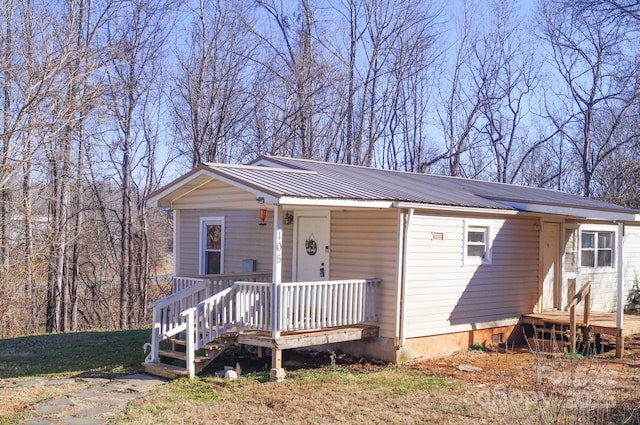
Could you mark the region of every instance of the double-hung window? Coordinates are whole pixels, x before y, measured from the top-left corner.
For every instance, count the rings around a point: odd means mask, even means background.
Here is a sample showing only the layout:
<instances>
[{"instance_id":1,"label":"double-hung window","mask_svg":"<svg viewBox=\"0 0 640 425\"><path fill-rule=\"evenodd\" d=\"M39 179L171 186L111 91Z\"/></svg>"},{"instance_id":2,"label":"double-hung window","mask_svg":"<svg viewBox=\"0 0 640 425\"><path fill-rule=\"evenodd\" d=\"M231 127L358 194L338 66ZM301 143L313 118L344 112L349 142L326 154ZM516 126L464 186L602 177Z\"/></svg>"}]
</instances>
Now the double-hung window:
<instances>
[{"instance_id":1,"label":"double-hung window","mask_svg":"<svg viewBox=\"0 0 640 425\"><path fill-rule=\"evenodd\" d=\"M474 223L466 223L465 227L464 242L464 260L465 264L491 264L491 243L490 238L491 234L489 226L481 225L477 225Z\"/></svg>"},{"instance_id":2,"label":"double-hung window","mask_svg":"<svg viewBox=\"0 0 640 425\"><path fill-rule=\"evenodd\" d=\"M224 255L223 257L224 237L224 218L205 218L201 219L201 264L200 268L202 274L219 274L223 273Z\"/></svg>"},{"instance_id":3,"label":"double-hung window","mask_svg":"<svg viewBox=\"0 0 640 425\"><path fill-rule=\"evenodd\" d=\"M593 268L609 268L613 267L613 232L599 231L583 231L581 234L581 266Z\"/></svg>"}]
</instances>

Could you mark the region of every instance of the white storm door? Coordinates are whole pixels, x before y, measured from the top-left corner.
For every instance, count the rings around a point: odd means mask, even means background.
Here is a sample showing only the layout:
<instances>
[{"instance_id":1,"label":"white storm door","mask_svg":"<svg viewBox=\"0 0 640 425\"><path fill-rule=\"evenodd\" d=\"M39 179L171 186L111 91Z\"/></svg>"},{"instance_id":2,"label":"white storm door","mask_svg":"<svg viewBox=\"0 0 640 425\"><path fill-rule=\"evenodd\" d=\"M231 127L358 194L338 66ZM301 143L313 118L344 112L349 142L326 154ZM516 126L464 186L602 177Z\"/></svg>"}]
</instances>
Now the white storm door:
<instances>
[{"instance_id":1,"label":"white storm door","mask_svg":"<svg viewBox=\"0 0 640 425\"><path fill-rule=\"evenodd\" d=\"M296 278L295 280L299 282L308 281L320 281L327 280L329 275L328 265L329 255L329 218L325 215L297 216L296 237Z\"/></svg>"}]
</instances>

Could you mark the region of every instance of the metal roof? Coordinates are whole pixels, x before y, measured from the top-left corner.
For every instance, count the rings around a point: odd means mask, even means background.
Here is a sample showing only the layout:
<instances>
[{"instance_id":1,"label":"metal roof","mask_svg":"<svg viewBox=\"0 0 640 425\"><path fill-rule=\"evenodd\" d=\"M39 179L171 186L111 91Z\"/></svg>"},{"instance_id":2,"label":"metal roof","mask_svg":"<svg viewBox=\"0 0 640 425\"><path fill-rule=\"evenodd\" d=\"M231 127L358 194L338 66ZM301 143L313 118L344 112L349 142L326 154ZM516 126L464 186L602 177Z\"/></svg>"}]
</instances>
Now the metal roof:
<instances>
[{"instance_id":1,"label":"metal roof","mask_svg":"<svg viewBox=\"0 0 640 425\"><path fill-rule=\"evenodd\" d=\"M493 209L508 211L525 211L582 216L593 218L628 220L636 221L639 211L560 191L469 179L388 170L291 158L264 156L248 165L204 164L187 175L200 172L250 190L258 195L263 194L275 199L291 198L299 200L372 201L384 201L395 204L411 204L417 206L432 206ZM185 192L180 189L180 182L184 177L151 195L155 199Z\"/></svg>"},{"instance_id":2,"label":"metal roof","mask_svg":"<svg viewBox=\"0 0 640 425\"><path fill-rule=\"evenodd\" d=\"M605 211L636 214L640 211L609 203L556 190L445 176L405 172L290 158L274 157L265 157L254 162L266 164L271 163L302 170L315 171L327 181L325 196L332 197L331 193L338 193L346 184L362 199L382 199L396 201L467 207L511 209L513 204L540 204L552 206L591 209Z\"/></svg>"}]
</instances>

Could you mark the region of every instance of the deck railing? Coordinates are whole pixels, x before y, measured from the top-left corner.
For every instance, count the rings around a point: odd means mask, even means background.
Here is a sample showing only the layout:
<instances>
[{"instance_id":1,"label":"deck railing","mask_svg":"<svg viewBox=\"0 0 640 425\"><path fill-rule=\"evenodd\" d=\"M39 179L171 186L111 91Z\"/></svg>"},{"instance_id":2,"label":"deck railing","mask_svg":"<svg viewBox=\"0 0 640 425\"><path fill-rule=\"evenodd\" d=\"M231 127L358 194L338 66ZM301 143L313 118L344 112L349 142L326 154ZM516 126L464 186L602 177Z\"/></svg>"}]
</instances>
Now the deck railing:
<instances>
[{"instance_id":1,"label":"deck railing","mask_svg":"<svg viewBox=\"0 0 640 425\"><path fill-rule=\"evenodd\" d=\"M379 280L370 279L366 280L352 280L334 281L283 283L280 287L280 304L281 308L278 315L278 325L276 331L288 331L309 330L332 327L352 325L377 320L375 306L376 290Z\"/></svg>"},{"instance_id":2,"label":"deck railing","mask_svg":"<svg viewBox=\"0 0 640 425\"><path fill-rule=\"evenodd\" d=\"M187 324L183 312L197 305L201 302L231 286L237 280L267 281L271 279L271 273L248 273L244 274L213 275L198 277L174 277L173 284L174 293L148 306L153 309L153 325L151 347L151 352L148 359L153 362L158 362L159 342L185 331Z\"/></svg>"},{"instance_id":3,"label":"deck railing","mask_svg":"<svg viewBox=\"0 0 640 425\"><path fill-rule=\"evenodd\" d=\"M576 353L577 329L577 319L576 306L580 303L584 301L583 312L583 338L586 343L589 339L589 329L591 305L591 292L592 290L591 281L587 281L580 289L565 308L565 310L569 310L570 314L570 338L571 352Z\"/></svg>"},{"instance_id":4,"label":"deck railing","mask_svg":"<svg viewBox=\"0 0 640 425\"><path fill-rule=\"evenodd\" d=\"M192 286L200 284L203 281L207 281L214 291L213 293L228 287L233 283L240 280L244 281L259 282L269 282L271 279L271 273L253 272L254 273L230 274L208 275L203 275L195 277L175 276L172 283L172 293L175 293Z\"/></svg>"},{"instance_id":5,"label":"deck railing","mask_svg":"<svg viewBox=\"0 0 640 425\"><path fill-rule=\"evenodd\" d=\"M214 287L227 284L226 277L208 286L202 282L191 282L189 286L154 304L154 330L152 336L152 352L148 361L158 362L159 341L180 332L186 331L186 361L190 376L195 374L194 356L196 351L217 338L229 332L240 332L248 330L271 331L275 338L285 331L300 331L352 325L377 321L376 310L376 291L380 280L372 279L283 283L279 285L265 282L234 281L214 294L195 303L202 292ZM171 318L171 326L165 326L167 316ZM175 318L174 310L180 308L179 318Z\"/></svg>"}]
</instances>

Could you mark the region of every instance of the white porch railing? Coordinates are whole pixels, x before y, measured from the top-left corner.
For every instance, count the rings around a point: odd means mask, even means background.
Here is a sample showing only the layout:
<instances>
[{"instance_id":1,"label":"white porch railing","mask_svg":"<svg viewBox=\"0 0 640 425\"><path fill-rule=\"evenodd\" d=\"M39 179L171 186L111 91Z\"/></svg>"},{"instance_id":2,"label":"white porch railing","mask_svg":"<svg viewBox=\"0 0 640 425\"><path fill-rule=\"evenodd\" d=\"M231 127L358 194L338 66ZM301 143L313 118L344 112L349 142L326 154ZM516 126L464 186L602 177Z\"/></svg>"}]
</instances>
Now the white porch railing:
<instances>
[{"instance_id":1,"label":"white porch railing","mask_svg":"<svg viewBox=\"0 0 640 425\"><path fill-rule=\"evenodd\" d=\"M267 282L271 280L271 273L252 272L254 273L231 274L209 275L203 275L195 277L174 276L172 283L172 294L195 285L199 284L203 281L208 281L211 286L222 289L230 286L234 281Z\"/></svg>"},{"instance_id":2,"label":"white porch railing","mask_svg":"<svg viewBox=\"0 0 640 425\"><path fill-rule=\"evenodd\" d=\"M201 302L231 286L236 280L244 280L267 281L271 279L271 273L248 273L244 274L212 275L200 277L174 277L172 286L175 292L168 296L149 305L153 310L153 323L151 347L151 352L147 360L153 362L158 362L159 343L164 340L186 330L187 323L182 313L187 310L197 305Z\"/></svg>"},{"instance_id":3,"label":"white porch railing","mask_svg":"<svg viewBox=\"0 0 640 425\"><path fill-rule=\"evenodd\" d=\"M156 319L156 305L160 305L162 300L154 304L154 335L158 344L160 339L186 330L186 362L191 378L195 375L194 353L206 344L229 332L240 332L248 330L258 330L271 331L275 338L283 331L315 330L324 328L353 325L377 321L376 310L376 291L380 280L374 279L283 283L277 286L273 283L237 281L213 295L181 310L179 324L169 329ZM177 297L191 290L196 290L201 283L192 283L189 287L169 297L175 303L188 297ZM152 353L148 361L158 362L158 347L152 335Z\"/></svg>"},{"instance_id":4,"label":"white porch railing","mask_svg":"<svg viewBox=\"0 0 640 425\"><path fill-rule=\"evenodd\" d=\"M368 279L370 280L356 280L284 283L280 287L279 305L282 306L278 315L278 325L276 331L287 331L310 330L331 327L344 326L377 321L375 304L376 296L376 290L379 280Z\"/></svg>"}]
</instances>

